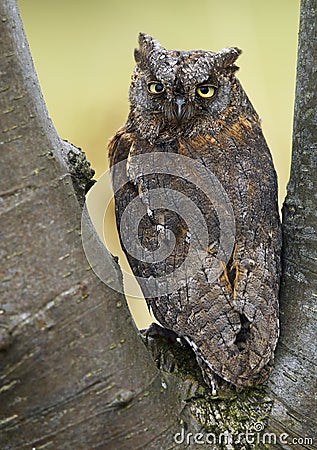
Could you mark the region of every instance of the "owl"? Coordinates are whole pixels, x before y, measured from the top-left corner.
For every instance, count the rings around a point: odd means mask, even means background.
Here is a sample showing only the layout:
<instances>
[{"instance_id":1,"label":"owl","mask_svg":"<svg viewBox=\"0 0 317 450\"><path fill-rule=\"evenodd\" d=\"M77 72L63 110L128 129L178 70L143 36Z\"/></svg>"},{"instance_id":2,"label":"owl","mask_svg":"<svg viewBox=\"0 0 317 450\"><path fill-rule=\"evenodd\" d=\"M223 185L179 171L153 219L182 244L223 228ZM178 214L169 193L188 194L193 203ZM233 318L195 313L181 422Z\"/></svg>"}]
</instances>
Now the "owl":
<instances>
[{"instance_id":1,"label":"owl","mask_svg":"<svg viewBox=\"0 0 317 450\"><path fill-rule=\"evenodd\" d=\"M135 67L129 92L130 110L127 121L110 140L108 150L115 195L116 220L122 246L134 274L139 281L148 305L161 326L185 339L193 349L206 379L214 386L224 381L239 388L261 384L267 380L279 334L278 301L280 266L281 232L277 201L277 182L270 152L262 132L259 118L236 76L237 67L235 62L241 52L238 48L225 48L217 52L197 50L191 51L167 50L151 37L141 33L139 37L139 48L135 50Z\"/></svg>"}]
</instances>

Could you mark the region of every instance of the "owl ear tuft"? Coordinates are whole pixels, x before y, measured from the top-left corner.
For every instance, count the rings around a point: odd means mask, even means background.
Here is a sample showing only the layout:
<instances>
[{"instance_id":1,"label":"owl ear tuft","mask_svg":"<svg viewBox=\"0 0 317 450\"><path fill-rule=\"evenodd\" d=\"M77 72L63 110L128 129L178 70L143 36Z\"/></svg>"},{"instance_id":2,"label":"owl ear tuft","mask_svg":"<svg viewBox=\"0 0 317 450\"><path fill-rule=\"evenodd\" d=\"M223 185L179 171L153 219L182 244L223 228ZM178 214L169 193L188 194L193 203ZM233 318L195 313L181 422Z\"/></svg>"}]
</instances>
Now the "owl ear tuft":
<instances>
[{"instance_id":1,"label":"owl ear tuft","mask_svg":"<svg viewBox=\"0 0 317 450\"><path fill-rule=\"evenodd\" d=\"M136 63L139 64L141 60L141 55L139 49L136 49L135 47L134 52L134 58Z\"/></svg>"},{"instance_id":2,"label":"owl ear tuft","mask_svg":"<svg viewBox=\"0 0 317 450\"><path fill-rule=\"evenodd\" d=\"M134 57L137 64L138 64L144 60L148 60L151 54L155 51L162 49L162 48L158 41L150 36L144 33L139 33L139 37L138 39L139 45L139 49L135 49L134 53Z\"/></svg>"},{"instance_id":3,"label":"owl ear tuft","mask_svg":"<svg viewBox=\"0 0 317 450\"><path fill-rule=\"evenodd\" d=\"M222 69L230 70L231 72L235 72L239 68L233 64L242 52L239 48L233 47L231 48L225 48L216 53L215 56L216 63L219 68Z\"/></svg>"}]
</instances>

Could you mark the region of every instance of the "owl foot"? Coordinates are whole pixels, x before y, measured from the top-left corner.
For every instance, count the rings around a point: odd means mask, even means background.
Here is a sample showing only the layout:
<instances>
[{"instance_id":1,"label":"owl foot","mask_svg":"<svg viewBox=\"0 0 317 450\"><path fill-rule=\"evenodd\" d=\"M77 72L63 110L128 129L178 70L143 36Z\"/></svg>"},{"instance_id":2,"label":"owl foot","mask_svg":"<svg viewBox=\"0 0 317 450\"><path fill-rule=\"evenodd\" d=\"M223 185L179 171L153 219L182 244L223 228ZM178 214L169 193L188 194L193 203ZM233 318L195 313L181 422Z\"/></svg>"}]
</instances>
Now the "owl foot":
<instances>
[{"instance_id":1,"label":"owl foot","mask_svg":"<svg viewBox=\"0 0 317 450\"><path fill-rule=\"evenodd\" d=\"M146 341L150 337L155 337L160 336L166 339L169 343L173 344L177 341L178 335L178 334L171 330L163 327L157 324L158 323L153 323L148 327L150 328L140 330L140 333L146 337Z\"/></svg>"}]
</instances>

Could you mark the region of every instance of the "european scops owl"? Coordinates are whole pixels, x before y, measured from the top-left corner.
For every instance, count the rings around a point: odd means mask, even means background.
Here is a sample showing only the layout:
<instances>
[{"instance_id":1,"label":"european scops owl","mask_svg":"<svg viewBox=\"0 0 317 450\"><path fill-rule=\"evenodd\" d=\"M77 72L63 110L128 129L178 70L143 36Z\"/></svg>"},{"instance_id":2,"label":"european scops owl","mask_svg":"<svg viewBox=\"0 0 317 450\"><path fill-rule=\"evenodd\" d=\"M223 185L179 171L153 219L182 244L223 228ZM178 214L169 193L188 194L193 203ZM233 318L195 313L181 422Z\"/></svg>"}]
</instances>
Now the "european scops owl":
<instances>
[{"instance_id":1,"label":"european scops owl","mask_svg":"<svg viewBox=\"0 0 317 450\"><path fill-rule=\"evenodd\" d=\"M182 337L192 346L205 376L211 382L224 380L238 387L260 384L267 380L279 332L278 311L281 235L277 198L277 180L270 153L262 132L259 118L235 74L238 68L234 63L241 52L238 48L225 48L217 52L197 50L191 51L167 50L156 40L145 34L139 34L139 48L134 51L136 64L129 92L130 110L127 121L112 138L109 145L109 154L115 197L116 219L122 245L132 269L140 284L147 302L160 324Z\"/></svg>"}]
</instances>

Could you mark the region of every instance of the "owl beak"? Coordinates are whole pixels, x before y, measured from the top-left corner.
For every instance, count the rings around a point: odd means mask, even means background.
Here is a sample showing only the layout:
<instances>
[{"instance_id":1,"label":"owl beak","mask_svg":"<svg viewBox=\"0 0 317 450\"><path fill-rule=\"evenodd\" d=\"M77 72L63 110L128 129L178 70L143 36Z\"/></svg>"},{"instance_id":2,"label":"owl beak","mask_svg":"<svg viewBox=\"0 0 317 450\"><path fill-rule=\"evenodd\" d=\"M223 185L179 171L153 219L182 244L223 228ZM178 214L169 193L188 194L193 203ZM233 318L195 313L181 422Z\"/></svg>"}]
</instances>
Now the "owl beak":
<instances>
[{"instance_id":1,"label":"owl beak","mask_svg":"<svg viewBox=\"0 0 317 450\"><path fill-rule=\"evenodd\" d=\"M181 96L176 96L175 100L176 106L176 116L179 124L181 122L182 116L182 108L185 103L185 99Z\"/></svg>"}]
</instances>

